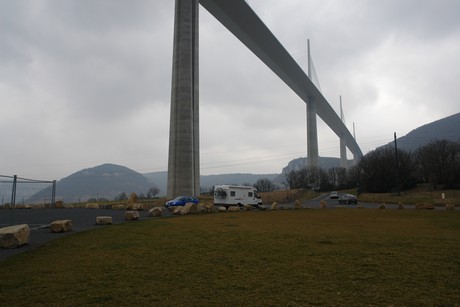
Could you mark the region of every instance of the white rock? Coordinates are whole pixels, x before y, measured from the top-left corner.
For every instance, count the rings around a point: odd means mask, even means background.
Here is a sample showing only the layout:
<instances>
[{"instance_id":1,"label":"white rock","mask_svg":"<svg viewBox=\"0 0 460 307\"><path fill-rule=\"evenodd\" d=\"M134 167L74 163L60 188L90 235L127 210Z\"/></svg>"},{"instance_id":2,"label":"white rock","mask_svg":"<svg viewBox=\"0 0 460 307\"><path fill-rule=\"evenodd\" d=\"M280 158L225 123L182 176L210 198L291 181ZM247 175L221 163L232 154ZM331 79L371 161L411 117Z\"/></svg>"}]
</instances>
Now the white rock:
<instances>
[{"instance_id":1,"label":"white rock","mask_svg":"<svg viewBox=\"0 0 460 307\"><path fill-rule=\"evenodd\" d=\"M151 217L161 217L163 215L164 209L163 207L155 207L151 209L150 208L148 216Z\"/></svg>"},{"instance_id":2,"label":"white rock","mask_svg":"<svg viewBox=\"0 0 460 307\"><path fill-rule=\"evenodd\" d=\"M217 209L218 212L226 212L227 211L226 207L222 206L218 206Z\"/></svg>"},{"instance_id":3,"label":"white rock","mask_svg":"<svg viewBox=\"0 0 460 307\"><path fill-rule=\"evenodd\" d=\"M227 210L227 211L232 212L239 212L240 210L241 209L237 206L229 206Z\"/></svg>"},{"instance_id":4,"label":"white rock","mask_svg":"<svg viewBox=\"0 0 460 307\"><path fill-rule=\"evenodd\" d=\"M50 225L50 231L54 233L65 232L73 231L72 230L72 226L73 228L72 221L70 220L59 220L52 222Z\"/></svg>"},{"instance_id":5,"label":"white rock","mask_svg":"<svg viewBox=\"0 0 460 307\"><path fill-rule=\"evenodd\" d=\"M96 219L96 225L107 225L112 224L112 217L110 216L97 216Z\"/></svg>"},{"instance_id":6,"label":"white rock","mask_svg":"<svg viewBox=\"0 0 460 307\"><path fill-rule=\"evenodd\" d=\"M139 217L139 212L137 211L126 211L125 214L125 220L129 220L127 221L133 220L137 220Z\"/></svg>"},{"instance_id":7,"label":"white rock","mask_svg":"<svg viewBox=\"0 0 460 307\"><path fill-rule=\"evenodd\" d=\"M14 248L19 247L25 244L28 244L30 236L30 230L28 224L19 224L21 225L7 226L9 227L0 228L0 247L5 248Z\"/></svg>"}]
</instances>

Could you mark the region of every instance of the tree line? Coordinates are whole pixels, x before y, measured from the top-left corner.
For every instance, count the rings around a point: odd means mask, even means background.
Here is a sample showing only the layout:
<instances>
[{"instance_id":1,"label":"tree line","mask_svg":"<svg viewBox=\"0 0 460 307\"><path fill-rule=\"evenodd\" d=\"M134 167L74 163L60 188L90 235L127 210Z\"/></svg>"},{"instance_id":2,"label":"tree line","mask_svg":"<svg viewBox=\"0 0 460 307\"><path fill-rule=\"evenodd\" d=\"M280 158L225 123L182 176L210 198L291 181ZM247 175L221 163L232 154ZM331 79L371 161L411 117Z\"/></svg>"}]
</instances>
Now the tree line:
<instances>
[{"instance_id":1,"label":"tree line","mask_svg":"<svg viewBox=\"0 0 460 307\"><path fill-rule=\"evenodd\" d=\"M356 188L360 192L380 193L391 192L397 192L415 187L418 183L429 183L435 188L440 187L454 189L460 188L460 143L447 140L437 140L419 148L413 152L409 152L389 146L383 147L370 152L361 159L358 164L348 169L337 167L325 170L320 168L310 167L287 173L285 185L292 189L307 188L322 191L338 190ZM267 179L261 179L254 186L261 192L274 190L274 184Z\"/></svg>"}]
</instances>

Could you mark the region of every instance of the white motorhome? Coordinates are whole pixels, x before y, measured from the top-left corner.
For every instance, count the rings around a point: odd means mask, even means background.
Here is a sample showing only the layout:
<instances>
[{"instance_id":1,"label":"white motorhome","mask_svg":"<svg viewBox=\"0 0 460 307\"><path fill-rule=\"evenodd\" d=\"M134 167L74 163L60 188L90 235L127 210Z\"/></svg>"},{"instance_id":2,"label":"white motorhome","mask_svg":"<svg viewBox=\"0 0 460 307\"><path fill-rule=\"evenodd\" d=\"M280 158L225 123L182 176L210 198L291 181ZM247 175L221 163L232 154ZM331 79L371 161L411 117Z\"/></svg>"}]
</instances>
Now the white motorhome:
<instances>
[{"instance_id":1,"label":"white motorhome","mask_svg":"<svg viewBox=\"0 0 460 307\"><path fill-rule=\"evenodd\" d=\"M243 205L250 205L258 207L258 206L262 205L262 201L261 197L257 195L257 191L254 187L248 186L224 185L216 185L214 188L214 205L222 205L226 207L234 205L242 206Z\"/></svg>"}]
</instances>

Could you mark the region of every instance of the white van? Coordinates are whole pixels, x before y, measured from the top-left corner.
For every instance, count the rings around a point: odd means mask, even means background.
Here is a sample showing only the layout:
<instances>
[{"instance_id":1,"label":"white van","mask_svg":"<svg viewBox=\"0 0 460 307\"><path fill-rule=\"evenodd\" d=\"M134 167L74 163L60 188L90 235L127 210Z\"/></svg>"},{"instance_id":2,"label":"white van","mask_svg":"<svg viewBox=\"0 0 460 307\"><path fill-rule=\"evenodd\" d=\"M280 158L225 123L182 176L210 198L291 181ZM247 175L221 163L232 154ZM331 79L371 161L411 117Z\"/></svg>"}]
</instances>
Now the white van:
<instances>
[{"instance_id":1,"label":"white van","mask_svg":"<svg viewBox=\"0 0 460 307\"><path fill-rule=\"evenodd\" d=\"M214 205L222 205L228 208L228 206L236 205L240 206L247 205L251 205L257 207L262 206L262 201L261 197L257 195L257 191L254 187L248 186L222 185L216 185L214 188Z\"/></svg>"}]
</instances>

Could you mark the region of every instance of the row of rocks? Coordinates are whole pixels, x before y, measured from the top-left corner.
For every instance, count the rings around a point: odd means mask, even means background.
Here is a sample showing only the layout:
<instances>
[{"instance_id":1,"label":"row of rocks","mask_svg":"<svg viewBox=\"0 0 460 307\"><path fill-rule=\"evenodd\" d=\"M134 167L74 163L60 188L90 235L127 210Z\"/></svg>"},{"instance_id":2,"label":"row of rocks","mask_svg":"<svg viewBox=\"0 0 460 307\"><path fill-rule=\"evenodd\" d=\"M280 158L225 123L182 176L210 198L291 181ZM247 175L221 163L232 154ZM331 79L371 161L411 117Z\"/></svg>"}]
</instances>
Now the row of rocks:
<instances>
[{"instance_id":1,"label":"row of rocks","mask_svg":"<svg viewBox=\"0 0 460 307\"><path fill-rule=\"evenodd\" d=\"M434 210L435 208L436 207L432 204L426 203L418 203L413 207L417 210ZM455 210L455 208L456 206L452 204L446 204L445 207L446 210ZM406 207L400 201L397 206L397 209L403 209ZM386 209L386 205L387 204L383 203L379 206L379 209Z\"/></svg>"}]
</instances>

